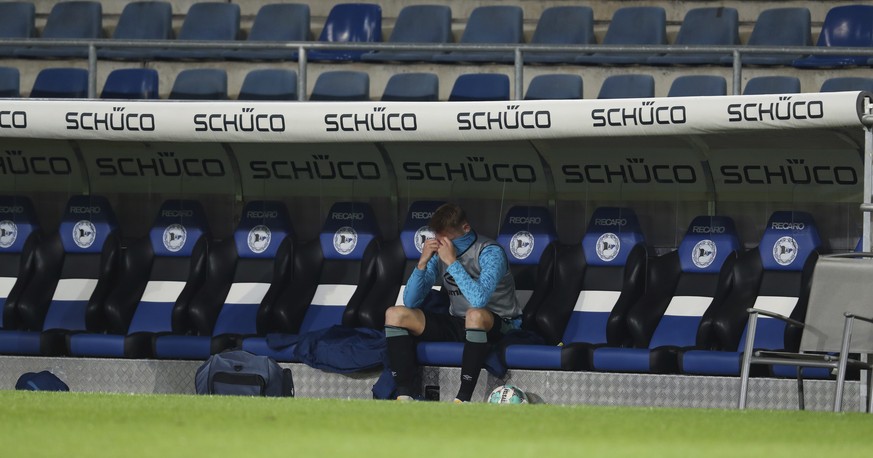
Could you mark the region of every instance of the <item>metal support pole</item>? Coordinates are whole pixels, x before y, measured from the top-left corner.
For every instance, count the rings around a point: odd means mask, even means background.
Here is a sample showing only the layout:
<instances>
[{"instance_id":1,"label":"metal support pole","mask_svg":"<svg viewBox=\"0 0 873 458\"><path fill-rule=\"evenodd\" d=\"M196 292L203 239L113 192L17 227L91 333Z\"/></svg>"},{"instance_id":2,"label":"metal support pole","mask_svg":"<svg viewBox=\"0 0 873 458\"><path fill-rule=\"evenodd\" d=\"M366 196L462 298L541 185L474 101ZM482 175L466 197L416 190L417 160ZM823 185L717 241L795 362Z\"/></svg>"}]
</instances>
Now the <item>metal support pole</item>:
<instances>
[{"instance_id":1,"label":"metal support pole","mask_svg":"<svg viewBox=\"0 0 873 458\"><path fill-rule=\"evenodd\" d=\"M307 84L307 51L302 45L298 49L298 101L303 101L307 100L306 94Z\"/></svg>"},{"instance_id":2,"label":"metal support pole","mask_svg":"<svg viewBox=\"0 0 873 458\"><path fill-rule=\"evenodd\" d=\"M854 318L850 313L846 313L845 318L844 327L838 366L837 373L836 387L834 401L834 412L841 412L842 406L843 392L846 375L847 362L849 355L849 349Z\"/></svg>"},{"instance_id":3,"label":"metal support pole","mask_svg":"<svg viewBox=\"0 0 873 458\"><path fill-rule=\"evenodd\" d=\"M758 317L758 313L751 313L749 319L746 340L742 359L740 397L738 404L738 408L742 410L746 408L750 368L751 364L750 362L754 346L754 340Z\"/></svg>"},{"instance_id":4,"label":"metal support pole","mask_svg":"<svg viewBox=\"0 0 873 458\"><path fill-rule=\"evenodd\" d=\"M515 79L514 100L523 100L523 56L522 52L520 48L515 48L514 53L514 63Z\"/></svg>"},{"instance_id":5,"label":"metal support pole","mask_svg":"<svg viewBox=\"0 0 873 458\"><path fill-rule=\"evenodd\" d=\"M97 75L97 64L96 47L92 42L88 47L88 98L92 99L96 98L97 90L96 92L97 83L96 85Z\"/></svg>"},{"instance_id":6,"label":"metal support pole","mask_svg":"<svg viewBox=\"0 0 873 458\"><path fill-rule=\"evenodd\" d=\"M739 50L733 50L733 60L732 91L731 95L741 95L742 72L742 68L741 55Z\"/></svg>"},{"instance_id":7,"label":"metal support pole","mask_svg":"<svg viewBox=\"0 0 873 458\"><path fill-rule=\"evenodd\" d=\"M873 126L865 126L864 156L863 171L864 175L863 190L863 204L870 204L873 197ZM871 252L871 219L873 216L870 212L866 211L862 213L862 251L867 252Z\"/></svg>"}]
</instances>

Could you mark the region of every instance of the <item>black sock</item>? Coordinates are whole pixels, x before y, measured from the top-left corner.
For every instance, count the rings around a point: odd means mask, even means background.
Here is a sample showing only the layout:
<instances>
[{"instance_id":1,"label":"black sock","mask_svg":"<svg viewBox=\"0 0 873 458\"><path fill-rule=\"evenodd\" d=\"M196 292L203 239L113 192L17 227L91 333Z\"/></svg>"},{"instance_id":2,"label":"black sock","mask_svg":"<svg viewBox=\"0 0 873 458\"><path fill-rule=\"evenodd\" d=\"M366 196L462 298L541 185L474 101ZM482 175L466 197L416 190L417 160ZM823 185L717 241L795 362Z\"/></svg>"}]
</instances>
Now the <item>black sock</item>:
<instances>
[{"instance_id":1,"label":"black sock","mask_svg":"<svg viewBox=\"0 0 873 458\"><path fill-rule=\"evenodd\" d=\"M489 350L486 331L479 329L466 329L466 340L463 352L461 372L461 379L460 388L456 398L462 401L470 401L476 386L480 372L483 366Z\"/></svg>"},{"instance_id":2,"label":"black sock","mask_svg":"<svg viewBox=\"0 0 873 458\"><path fill-rule=\"evenodd\" d=\"M409 335L407 329L388 326L386 326L386 338L388 359L390 367L396 386L396 396L411 396L416 393L413 389L416 367L415 344L412 336Z\"/></svg>"}]
</instances>

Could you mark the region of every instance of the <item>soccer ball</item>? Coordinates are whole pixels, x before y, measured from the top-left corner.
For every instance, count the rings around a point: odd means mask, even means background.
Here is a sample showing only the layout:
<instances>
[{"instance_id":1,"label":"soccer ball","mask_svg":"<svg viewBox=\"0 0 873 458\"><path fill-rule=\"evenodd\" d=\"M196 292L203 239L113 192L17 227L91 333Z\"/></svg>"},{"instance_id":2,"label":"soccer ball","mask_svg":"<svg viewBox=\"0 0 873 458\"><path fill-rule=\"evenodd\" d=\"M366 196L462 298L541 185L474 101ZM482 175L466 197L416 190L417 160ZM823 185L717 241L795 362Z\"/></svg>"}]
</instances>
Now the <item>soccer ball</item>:
<instances>
[{"instance_id":1,"label":"soccer ball","mask_svg":"<svg viewBox=\"0 0 873 458\"><path fill-rule=\"evenodd\" d=\"M507 384L508 385L499 386L491 392L488 398L488 403L499 404L521 404L528 403L527 395L519 388L513 385Z\"/></svg>"}]
</instances>

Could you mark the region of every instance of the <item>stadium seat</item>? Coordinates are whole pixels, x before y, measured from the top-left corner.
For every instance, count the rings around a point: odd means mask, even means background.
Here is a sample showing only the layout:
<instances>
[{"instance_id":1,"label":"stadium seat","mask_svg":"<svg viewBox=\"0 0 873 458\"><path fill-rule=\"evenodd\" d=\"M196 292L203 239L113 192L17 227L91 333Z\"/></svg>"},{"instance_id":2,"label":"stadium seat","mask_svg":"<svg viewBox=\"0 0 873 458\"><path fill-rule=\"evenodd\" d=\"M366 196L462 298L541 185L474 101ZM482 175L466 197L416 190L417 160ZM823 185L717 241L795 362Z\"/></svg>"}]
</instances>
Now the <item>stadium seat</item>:
<instances>
[{"instance_id":1,"label":"stadium seat","mask_svg":"<svg viewBox=\"0 0 873 458\"><path fill-rule=\"evenodd\" d=\"M357 71L348 71L336 70L321 73L317 78L309 99L315 101L366 101L370 99L369 90L370 81L368 73Z\"/></svg>"},{"instance_id":2,"label":"stadium seat","mask_svg":"<svg viewBox=\"0 0 873 458\"><path fill-rule=\"evenodd\" d=\"M452 15L450 7L446 5L408 5L403 8L398 15L388 43L395 44L403 43L430 44L449 43L453 41L451 29ZM433 55L433 51L373 51L362 55L360 60L377 62L396 61L429 61Z\"/></svg>"},{"instance_id":3,"label":"stadium seat","mask_svg":"<svg viewBox=\"0 0 873 458\"><path fill-rule=\"evenodd\" d=\"M449 97L449 101L493 101L510 100L510 84L509 77L503 74L495 73L473 73L459 75L454 83Z\"/></svg>"},{"instance_id":4,"label":"stadium seat","mask_svg":"<svg viewBox=\"0 0 873 458\"><path fill-rule=\"evenodd\" d=\"M257 317L277 306L281 291L292 278L294 249L293 236L286 208L281 202L253 201L244 206L240 222L232 237L216 245L209 254L206 281L191 302L187 312L192 331L185 335L162 335L155 339L154 355L159 358L184 359L206 359L212 354L240 346L243 338L258 335Z\"/></svg>"},{"instance_id":5,"label":"stadium seat","mask_svg":"<svg viewBox=\"0 0 873 458\"><path fill-rule=\"evenodd\" d=\"M707 45L711 46L722 45L740 45L738 11L733 7L712 7L694 8L687 12L674 42L673 46L686 46ZM697 53L670 53L663 55L650 57L647 63L656 65L699 64L717 64L725 57L730 57L730 54Z\"/></svg>"},{"instance_id":6,"label":"stadium seat","mask_svg":"<svg viewBox=\"0 0 873 458\"><path fill-rule=\"evenodd\" d=\"M186 69L179 72L176 77L168 98L174 100L224 100L228 99L227 83L227 73L224 69L209 68L204 69Z\"/></svg>"},{"instance_id":7,"label":"stadium seat","mask_svg":"<svg viewBox=\"0 0 873 458\"><path fill-rule=\"evenodd\" d=\"M240 29L240 7L238 3L208 2L192 3L186 14L177 38L178 40L217 41L233 41L237 39ZM155 51L154 57L158 59L172 60L203 59L221 59L226 53L225 49L208 48L197 49L169 48Z\"/></svg>"},{"instance_id":8,"label":"stadium seat","mask_svg":"<svg viewBox=\"0 0 873 458\"><path fill-rule=\"evenodd\" d=\"M437 101L439 97L439 84L438 75L431 73L404 73L392 75L389 79L386 85L381 98L382 101Z\"/></svg>"},{"instance_id":9,"label":"stadium seat","mask_svg":"<svg viewBox=\"0 0 873 458\"><path fill-rule=\"evenodd\" d=\"M666 20L666 11L661 7L639 6L641 7L625 7L617 9L614 13L605 34L602 44L607 45L667 45ZM582 64L644 64L651 55L648 53L595 53L590 55L576 57L575 62Z\"/></svg>"},{"instance_id":10,"label":"stadium seat","mask_svg":"<svg viewBox=\"0 0 873 458\"><path fill-rule=\"evenodd\" d=\"M99 1L74 0L55 3L47 18L39 40L46 42L53 40L86 39L97 39L103 37L102 20L102 5ZM59 46L57 47L29 47L21 49L15 54L20 57L70 58L88 57L88 46Z\"/></svg>"},{"instance_id":11,"label":"stadium seat","mask_svg":"<svg viewBox=\"0 0 873 458\"><path fill-rule=\"evenodd\" d=\"M597 98L602 99L633 98L645 98L654 97L654 79L651 75L633 74L621 74L608 76L603 82Z\"/></svg>"},{"instance_id":12,"label":"stadium seat","mask_svg":"<svg viewBox=\"0 0 873 458\"><path fill-rule=\"evenodd\" d=\"M866 48L873 47L873 6L869 5L856 4L852 5L833 6L828 12L823 23L816 46L821 47L853 47ZM800 68L821 68L855 66L863 66L868 65L870 56L855 55L851 56L819 55L813 55L794 60L791 65Z\"/></svg>"},{"instance_id":13,"label":"stadium seat","mask_svg":"<svg viewBox=\"0 0 873 458\"><path fill-rule=\"evenodd\" d=\"M275 3L263 5L259 10L252 24L247 37L247 42L251 43L260 42L299 42L310 41L311 37L310 24L310 10L309 5L296 3ZM225 54L225 58L239 60L285 60L296 59L297 49L239 49L237 50L228 50Z\"/></svg>"},{"instance_id":14,"label":"stadium seat","mask_svg":"<svg viewBox=\"0 0 873 458\"><path fill-rule=\"evenodd\" d=\"M28 39L35 36L35 7L33 3L28 1L13 1L0 3L0 38L5 39ZM0 46L0 57L13 57L20 48L16 46Z\"/></svg>"},{"instance_id":15,"label":"stadium seat","mask_svg":"<svg viewBox=\"0 0 873 458\"><path fill-rule=\"evenodd\" d=\"M690 374L713 375L739 375L748 317L747 308L753 307L787 316L802 322L805 316L811 277L821 242L812 215L802 212L779 211L772 213L757 249L748 250L740 254L734 268L734 286L720 309L712 318L713 339L707 349L691 350L682 354L679 360L681 372ZM760 316L754 343L755 349L796 351L800 336L800 330L785 326L783 321Z\"/></svg>"},{"instance_id":16,"label":"stadium seat","mask_svg":"<svg viewBox=\"0 0 873 458\"><path fill-rule=\"evenodd\" d=\"M724 77L717 75L683 75L674 79L668 92L668 97L686 97L709 96L722 96L727 95L727 85Z\"/></svg>"},{"instance_id":17,"label":"stadium seat","mask_svg":"<svg viewBox=\"0 0 873 458\"><path fill-rule=\"evenodd\" d=\"M328 15L318 41L328 43L375 42L382 42L382 9L378 4L362 3L343 3L334 5ZM362 56L370 50L312 50L307 52L307 59L313 61L360 61Z\"/></svg>"},{"instance_id":18,"label":"stadium seat","mask_svg":"<svg viewBox=\"0 0 873 458\"><path fill-rule=\"evenodd\" d=\"M832 77L824 81L819 92L861 91L873 92L873 78L857 77Z\"/></svg>"},{"instance_id":19,"label":"stadium seat","mask_svg":"<svg viewBox=\"0 0 873 458\"><path fill-rule=\"evenodd\" d=\"M594 211L581 244L563 245L556 249L553 284L548 295L543 298L534 318L538 331L546 341L546 345L510 345L504 351L505 360L509 368L579 370L590 369L593 349L597 346L620 346L629 339L625 318L630 307L638 300L644 289L647 257L645 243L635 214L630 208L601 207Z\"/></svg>"},{"instance_id":20,"label":"stadium seat","mask_svg":"<svg viewBox=\"0 0 873 458\"><path fill-rule=\"evenodd\" d=\"M530 42L533 45L588 45L595 44L593 10L587 6L555 6L544 9L540 16ZM525 63L572 63L579 53L541 52L530 52L523 56Z\"/></svg>"},{"instance_id":21,"label":"stadium seat","mask_svg":"<svg viewBox=\"0 0 873 458\"><path fill-rule=\"evenodd\" d=\"M147 1L136 1L125 4L112 35L112 39L119 40L169 40L173 38L172 17L172 4L166 1L154 0ZM133 48L110 47L110 48L98 48L98 57L108 59L131 60L151 60L158 49L141 47Z\"/></svg>"},{"instance_id":22,"label":"stadium seat","mask_svg":"<svg viewBox=\"0 0 873 458\"><path fill-rule=\"evenodd\" d=\"M804 7L787 7L770 9L762 11L757 18L753 29L746 44L752 46L791 47L811 46L811 24L810 11ZM744 65L791 65L794 60L802 57L800 55L784 54L769 54L745 53L740 56ZM725 56L722 60L722 64L732 64L734 56Z\"/></svg>"},{"instance_id":23,"label":"stadium seat","mask_svg":"<svg viewBox=\"0 0 873 458\"><path fill-rule=\"evenodd\" d=\"M168 200L162 205L155 222L148 235L129 244L122 258L122 266L116 286L105 301L106 333L75 333L69 337L69 354L76 356L144 358L152 356L154 338L161 334L182 334L188 331L187 312L192 299L205 280L209 247L209 237L204 212L199 202L188 200Z\"/></svg>"},{"instance_id":24,"label":"stadium seat","mask_svg":"<svg viewBox=\"0 0 873 458\"><path fill-rule=\"evenodd\" d=\"M20 97L20 73L18 69L13 67L0 67L0 97L4 97L15 98Z\"/></svg>"},{"instance_id":25,"label":"stadium seat","mask_svg":"<svg viewBox=\"0 0 873 458\"><path fill-rule=\"evenodd\" d=\"M762 76L752 78L748 80L743 91L743 95L783 94L790 93L800 93L800 82L799 78L791 76Z\"/></svg>"},{"instance_id":26,"label":"stadium seat","mask_svg":"<svg viewBox=\"0 0 873 458\"><path fill-rule=\"evenodd\" d=\"M41 240L39 226L33 206L30 200L23 196L0 196L0 212L3 216L0 222L0 302L2 306L0 310L0 330L17 329L21 324L18 316L17 305L20 297L35 273L35 250Z\"/></svg>"},{"instance_id":27,"label":"stadium seat","mask_svg":"<svg viewBox=\"0 0 873 458\"><path fill-rule=\"evenodd\" d=\"M159 93L158 88L159 80L157 70L145 68L128 68L124 69L117 69L110 72L104 84L100 97L104 99L159 99Z\"/></svg>"},{"instance_id":28,"label":"stadium seat","mask_svg":"<svg viewBox=\"0 0 873 458\"><path fill-rule=\"evenodd\" d=\"M583 81L581 76L568 74L543 74L532 78L524 95L524 100L547 100L570 99L583 99Z\"/></svg>"},{"instance_id":29,"label":"stadium seat","mask_svg":"<svg viewBox=\"0 0 873 458\"><path fill-rule=\"evenodd\" d=\"M523 43L523 11L520 6L512 5L478 6L471 11L459 43L464 44L518 44ZM432 60L438 62L514 62L514 51L452 51L445 53L438 53L432 56Z\"/></svg>"},{"instance_id":30,"label":"stadium seat","mask_svg":"<svg viewBox=\"0 0 873 458\"><path fill-rule=\"evenodd\" d=\"M57 232L46 238L36 250L34 268L36 272L19 298L16 311L20 324L18 330L0 330L0 354L47 355L61 355L66 353L67 337L72 333L85 331L98 332L104 329L103 307L109 293L115 285L121 252L121 238L113 212L106 198L92 196L74 196L69 201Z\"/></svg>"},{"instance_id":31,"label":"stadium seat","mask_svg":"<svg viewBox=\"0 0 873 458\"><path fill-rule=\"evenodd\" d=\"M270 325L267 337L252 337L244 339L242 348L256 354L269 356L279 361L294 361L294 344L276 349L275 343L285 337L289 338L336 325L356 327L360 325L358 317L362 302L375 282L376 272L374 260L380 250L381 238L372 209L367 203L339 202L332 206L318 239L295 250L299 255L295 260L294 279L282 294L277 307L264 318Z\"/></svg>"},{"instance_id":32,"label":"stadium seat","mask_svg":"<svg viewBox=\"0 0 873 458\"><path fill-rule=\"evenodd\" d=\"M298 82L297 75L295 71L282 68L269 68L265 69L258 69L249 71L246 75L241 86L238 97L239 100L285 100L290 101L297 100L298 96L297 87Z\"/></svg>"},{"instance_id":33,"label":"stadium seat","mask_svg":"<svg viewBox=\"0 0 873 458\"><path fill-rule=\"evenodd\" d=\"M29 96L31 98L88 98L88 70L79 68L46 68L38 72Z\"/></svg>"},{"instance_id":34,"label":"stadium seat","mask_svg":"<svg viewBox=\"0 0 873 458\"><path fill-rule=\"evenodd\" d=\"M593 369L601 371L614 372L677 373L679 350L704 347L712 328L711 315L720 308L733 283L733 269L740 247L733 221L729 217L713 216L699 216L693 220L677 250L650 260L646 292L628 313L626 320L632 345L625 347L600 347L593 351Z\"/></svg>"}]
</instances>

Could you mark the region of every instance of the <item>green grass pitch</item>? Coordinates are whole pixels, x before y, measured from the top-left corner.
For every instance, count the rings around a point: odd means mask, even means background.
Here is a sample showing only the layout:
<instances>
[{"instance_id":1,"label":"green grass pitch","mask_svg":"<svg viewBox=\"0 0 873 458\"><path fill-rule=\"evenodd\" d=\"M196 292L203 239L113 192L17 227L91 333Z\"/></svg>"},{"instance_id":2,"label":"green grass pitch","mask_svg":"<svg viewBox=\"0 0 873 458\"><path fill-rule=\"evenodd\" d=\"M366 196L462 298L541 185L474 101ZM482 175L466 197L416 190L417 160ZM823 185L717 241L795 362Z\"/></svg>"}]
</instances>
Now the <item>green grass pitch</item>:
<instances>
[{"instance_id":1,"label":"green grass pitch","mask_svg":"<svg viewBox=\"0 0 873 458\"><path fill-rule=\"evenodd\" d=\"M142 395L0 391L0 448L4 457L349 457L555 457L750 457L863 456L873 450L873 417L861 413L834 414L825 412L712 410L540 405L505 405L375 401L358 400L220 397L185 395Z\"/></svg>"}]
</instances>

